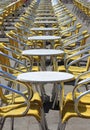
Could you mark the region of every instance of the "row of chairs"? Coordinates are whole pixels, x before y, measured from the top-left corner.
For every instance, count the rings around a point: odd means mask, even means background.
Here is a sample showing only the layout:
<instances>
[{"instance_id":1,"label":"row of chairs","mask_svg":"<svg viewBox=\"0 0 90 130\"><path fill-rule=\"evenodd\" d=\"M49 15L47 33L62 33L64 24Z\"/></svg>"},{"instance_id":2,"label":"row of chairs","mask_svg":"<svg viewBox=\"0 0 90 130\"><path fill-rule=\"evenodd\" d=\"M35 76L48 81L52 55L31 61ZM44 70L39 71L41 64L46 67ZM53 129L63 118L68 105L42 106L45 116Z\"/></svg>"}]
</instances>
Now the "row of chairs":
<instances>
[{"instance_id":1,"label":"row of chairs","mask_svg":"<svg viewBox=\"0 0 90 130\"><path fill-rule=\"evenodd\" d=\"M14 117L18 117L31 116L35 117L39 124L40 130L47 130L47 124L43 108L43 104L40 96L37 91L35 93L30 83L25 83L17 81L16 80L17 77L16 76L21 73L24 72L30 71L31 63L31 59L27 57L22 57L21 55L22 49L32 46L32 43L28 42L27 39L26 34L24 37L24 34L18 31L18 33L17 34L17 30L11 30L10 32L6 34L9 38L9 43L0 43L0 60L1 58L0 67L1 67L0 72L0 77L4 79L4 82L5 84L2 83L2 79L0 82L0 96L2 103L2 107L0 107L1 111L0 115L4 121L7 117L10 117L12 119L12 123L11 128L13 130L14 128ZM30 5L29 7L28 5L29 14L28 13L25 14L28 18L30 14L32 18L33 10L37 9L38 5L37 1L34 0ZM29 24L26 24L26 21L20 21L21 25L25 25L23 30L31 24L27 23ZM4 92L3 94L3 89L10 91L8 94L6 90L7 95L6 96ZM4 128L3 127L3 124L2 124L0 129ZM21 91L23 87L25 91ZM19 23L15 25L17 27ZM25 33L27 34L27 31L29 31L28 29ZM32 22L31 23L34 21L31 19ZM8 84L5 83L9 82L8 83ZM20 88L21 86L21 90ZM24 16L23 17L24 19ZM28 33L29 35L29 32Z\"/></svg>"},{"instance_id":2,"label":"row of chairs","mask_svg":"<svg viewBox=\"0 0 90 130\"><path fill-rule=\"evenodd\" d=\"M90 21L90 2L89 2L82 0L74 0L73 3L74 4L73 11L81 18L83 22L86 21L86 24L89 25Z\"/></svg>"},{"instance_id":3,"label":"row of chairs","mask_svg":"<svg viewBox=\"0 0 90 130\"><path fill-rule=\"evenodd\" d=\"M55 44L55 48L63 49L66 54L66 57L64 58L65 66L67 66L66 63L67 65L66 59L72 55L76 55L74 54L76 53L82 49L85 49L88 45L89 47L88 42L86 45L87 37L88 39L90 35L89 34L87 31L88 30L80 31L78 30L80 29L82 25L80 23L72 25L71 24L67 24L63 26L60 25L62 25L60 21L59 25L61 26L62 30L60 30L60 33L62 37L59 42L60 43ZM58 12L57 19L59 20L64 19L62 20L66 20L66 17L69 15L67 14L62 17L59 16L63 14L62 13L63 9L65 9L65 6L61 3L60 2L60 7L56 6L54 6L56 13L55 11L56 15L58 10ZM78 60L76 59L82 57L80 56L76 57L72 56L71 61L74 60ZM62 68L61 66L61 70L59 70L60 68L60 66L59 66L55 68L57 69L56 70L60 71L62 70ZM61 60L61 57L58 57L59 60ZM70 19L70 17L67 18ZM66 23L68 21L67 19ZM65 71L67 71L66 68ZM66 11L67 13L67 10ZM62 33L63 32L65 33ZM78 73L78 70L77 71Z\"/></svg>"},{"instance_id":4,"label":"row of chairs","mask_svg":"<svg viewBox=\"0 0 90 130\"><path fill-rule=\"evenodd\" d=\"M14 20L20 13L21 11L22 13L23 9L22 7L24 3L24 0L19 0L17 1L12 3L8 3L8 5L7 5L3 8L4 7L0 8L3 10L0 12L0 29L3 37L4 35L5 37L5 31L4 33L5 27L5 21L7 21L7 24L10 25L10 20L8 19L12 19L13 23L14 21Z\"/></svg>"},{"instance_id":5,"label":"row of chairs","mask_svg":"<svg viewBox=\"0 0 90 130\"><path fill-rule=\"evenodd\" d=\"M89 39L90 35L87 31L88 30L80 31L80 28L83 26L79 23L75 24L76 18L71 13L62 3L63 2L59 2L59 3L53 6L55 14L57 17L59 25L60 31L60 35L62 38L59 43L55 45L55 48L59 49L63 49L65 51L65 55L63 57L64 61L64 63L62 66L61 63L62 57L57 57L57 63L54 63L54 70L57 71L69 72L75 76L75 82L74 86L73 91L68 93L64 98L62 94L63 103L61 104L60 105L60 117L58 126L58 130L65 130L68 120L73 117L77 117L90 119L90 101L89 103L90 95L90 91L88 86L90 85L90 69L89 71L90 65L90 43L87 43L87 39L88 37ZM85 91L83 92L81 91L83 87L85 87ZM73 18L75 21L72 23ZM66 22L69 21L71 22ZM60 95L59 97L61 97Z\"/></svg>"}]
</instances>

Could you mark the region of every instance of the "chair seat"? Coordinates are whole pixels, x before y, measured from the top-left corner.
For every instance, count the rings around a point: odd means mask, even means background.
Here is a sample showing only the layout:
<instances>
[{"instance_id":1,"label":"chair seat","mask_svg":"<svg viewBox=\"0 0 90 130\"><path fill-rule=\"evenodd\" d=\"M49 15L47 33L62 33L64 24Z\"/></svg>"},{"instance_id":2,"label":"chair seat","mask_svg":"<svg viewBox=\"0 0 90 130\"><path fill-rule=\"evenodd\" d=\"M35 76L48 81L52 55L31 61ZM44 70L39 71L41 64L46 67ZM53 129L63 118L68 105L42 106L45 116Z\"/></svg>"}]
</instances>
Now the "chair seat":
<instances>
[{"instance_id":1,"label":"chair seat","mask_svg":"<svg viewBox=\"0 0 90 130\"><path fill-rule=\"evenodd\" d=\"M0 116L5 117L22 117L25 115L21 114L26 110L26 106L20 106L20 104L18 104L12 105L14 104L6 106L0 108ZM31 103L30 108L26 115L29 116L33 116L38 120L40 121L40 115L41 117L40 113L40 109L41 109L38 105L32 104Z\"/></svg>"},{"instance_id":2,"label":"chair seat","mask_svg":"<svg viewBox=\"0 0 90 130\"><path fill-rule=\"evenodd\" d=\"M88 70L86 70L86 67L80 67L74 66L70 66L69 69L70 72L73 73L77 72L78 73L82 73ZM66 71L65 67L63 66L59 66L57 69L57 71Z\"/></svg>"},{"instance_id":3,"label":"chair seat","mask_svg":"<svg viewBox=\"0 0 90 130\"><path fill-rule=\"evenodd\" d=\"M27 41L26 44L30 46L34 46L33 42Z\"/></svg>"},{"instance_id":4,"label":"chair seat","mask_svg":"<svg viewBox=\"0 0 90 130\"><path fill-rule=\"evenodd\" d=\"M62 36L67 37L71 36L71 33L68 33L66 34L63 35L62 33Z\"/></svg>"},{"instance_id":5,"label":"chair seat","mask_svg":"<svg viewBox=\"0 0 90 130\"><path fill-rule=\"evenodd\" d=\"M30 103L33 103L31 104L35 103L40 105L41 107L42 105L40 96L38 92L35 92L30 100ZM14 94L14 104L22 103L26 101L25 100L24 98L19 96L18 94ZM5 95L5 98L7 98L6 102L9 103L10 103L10 102L12 98L12 94L7 94L9 95ZM27 91L26 91L24 93L27 97Z\"/></svg>"},{"instance_id":6,"label":"chair seat","mask_svg":"<svg viewBox=\"0 0 90 130\"><path fill-rule=\"evenodd\" d=\"M90 100L87 100L90 98L90 94L85 95L87 96L81 98L80 101L80 103L87 104L89 104L90 106ZM68 99L70 102L70 99L72 103L72 92L71 92L67 94L66 99ZM76 97L77 97L81 94L83 93L81 91L80 93L76 93Z\"/></svg>"},{"instance_id":7,"label":"chair seat","mask_svg":"<svg viewBox=\"0 0 90 130\"><path fill-rule=\"evenodd\" d=\"M65 104L64 102L64 107L62 113L62 123L63 123L69 120L70 118L75 117L89 118L90 118L90 101L89 103L90 96L89 95L83 100L82 98L81 102L80 102L78 107L81 114L83 114L83 116L79 116L75 111L74 106L74 104L71 93L69 93L66 97ZM85 103L87 104L89 105L85 105Z\"/></svg>"},{"instance_id":8,"label":"chair seat","mask_svg":"<svg viewBox=\"0 0 90 130\"><path fill-rule=\"evenodd\" d=\"M60 27L61 30L63 30L67 29L67 26L64 26Z\"/></svg>"},{"instance_id":9,"label":"chair seat","mask_svg":"<svg viewBox=\"0 0 90 130\"><path fill-rule=\"evenodd\" d=\"M86 74L82 76L80 76L80 79L85 79L90 77L90 73Z\"/></svg>"},{"instance_id":10,"label":"chair seat","mask_svg":"<svg viewBox=\"0 0 90 130\"><path fill-rule=\"evenodd\" d=\"M39 71L40 70L38 66L32 66L31 71ZM17 72L16 70L12 72L14 76L19 76L17 75L21 74L21 72ZM20 67L20 70L23 72L27 72L27 69L23 67ZM29 68L28 69L29 71Z\"/></svg>"}]
</instances>

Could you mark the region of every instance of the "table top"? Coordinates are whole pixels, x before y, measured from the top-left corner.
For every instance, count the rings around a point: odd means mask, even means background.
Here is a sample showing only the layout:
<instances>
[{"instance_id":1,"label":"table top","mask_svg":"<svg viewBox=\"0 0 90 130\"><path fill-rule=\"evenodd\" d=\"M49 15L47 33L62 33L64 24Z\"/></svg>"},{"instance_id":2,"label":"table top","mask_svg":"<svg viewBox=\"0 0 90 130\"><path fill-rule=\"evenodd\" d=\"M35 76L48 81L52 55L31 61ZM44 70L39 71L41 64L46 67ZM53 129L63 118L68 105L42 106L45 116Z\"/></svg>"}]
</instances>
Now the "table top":
<instances>
[{"instance_id":1,"label":"table top","mask_svg":"<svg viewBox=\"0 0 90 130\"><path fill-rule=\"evenodd\" d=\"M39 56L46 56L59 55L64 53L65 52L61 50L51 49L29 49L31 50L26 50L22 51L22 55L36 56L38 55Z\"/></svg>"},{"instance_id":2,"label":"table top","mask_svg":"<svg viewBox=\"0 0 90 130\"><path fill-rule=\"evenodd\" d=\"M35 16L54 16L54 14L52 13L47 13L49 12L45 13L39 13Z\"/></svg>"},{"instance_id":3,"label":"table top","mask_svg":"<svg viewBox=\"0 0 90 130\"><path fill-rule=\"evenodd\" d=\"M35 11L38 12L41 13L39 12L44 13L52 13L54 11L52 10L39 10Z\"/></svg>"},{"instance_id":4,"label":"table top","mask_svg":"<svg viewBox=\"0 0 90 130\"><path fill-rule=\"evenodd\" d=\"M56 36L50 35L46 36L48 35L44 35L42 36L34 36L28 37L28 40L56 40L62 38L60 36Z\"/></svg>"},{"instance_id":5,"label":"table top","mask_svg":"<svg viewBox=\"0 0 90 130\"><path fill-rule=\"evenodd\" d=\"M44 12L52 11L52 9L38 9L37 12L41 11L43 12L46 11Z\"/></svg>"},{"instance_id":6,"label":"table top","mask_svg":"<svg viewBox=\"0 0 90 130\"><path fill-rule=\"evenodd\" d=\"M40 24L48 24L59 23L56 21L52 21L54 20L50 21L47 20L43 21L36 21L33 23Z\"/></svg>"},{"instance_id":7,"label":"table top","mask_svg":"<svg viewBox=\"0 0 90 130\"><path fill-rule=\"evenodd\" d=\"M56 17L52 16L51 18L51 16L47 17L43 16L44 17L36 17L35 20L42 20L40 19L44 20L47 19L47 20L51 19L52 20L56 20Z\"/></svg>"},{"instance_id":8,"label":"table top","mask_svg":"<svg viewBox=\"0 0 90 130\"><path fill-rule=\"evenodd\" d=\"M17 76L17 80L24 81L25 82L40 83L44 83L59 82L66 82L74 79L74 76L72 74L64 72L49 71L40 71L36 72L31 72L23 73Z\"/></svg>"},{"instance_id":9,"label":"table top","mask_svg":"<svg viewBox=\"0 0 90 130\"><path fill-rule=\"evenodd\" d=\"M34 27L36 28L31 28L32 31L47 31L58 30L58 28L48 27L44 28L44 27L39 28L41 27Z\"/></svg>"}]
</instances>

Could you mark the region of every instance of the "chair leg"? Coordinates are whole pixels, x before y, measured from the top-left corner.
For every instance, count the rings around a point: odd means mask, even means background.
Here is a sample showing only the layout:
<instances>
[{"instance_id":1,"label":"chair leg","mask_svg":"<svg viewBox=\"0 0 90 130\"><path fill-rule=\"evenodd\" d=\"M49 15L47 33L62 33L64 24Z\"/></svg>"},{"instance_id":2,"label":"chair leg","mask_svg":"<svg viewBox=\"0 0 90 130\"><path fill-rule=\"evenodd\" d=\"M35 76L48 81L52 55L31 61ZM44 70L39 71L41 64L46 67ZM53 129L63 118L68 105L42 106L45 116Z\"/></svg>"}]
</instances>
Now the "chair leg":
<instances>
[{"instance_id":1,"label":"chair leg","mask_svg":"<svg viewBox=\"0 0 90 130\"><path fill-rule=\"evenodd\" d=\"M6 118L2 118L1 116L0 123L0 130L2 130L5 122Z\"/></svg>"},{"instance_id":2,"label":"chair leg","mask_svg":"<svg viewBox=\"0 0 90 130\"><path fill-rule=\"evenodd\" d=\"M56 130L65 130L66 126L66 122L64 123L59 123L58 125L58 129Z\"/></svg>"},{"instance_id":3,"label":"chair leg","mask_svg":"<svg viewBox=\"0 0 90 130\"><path fill-rule=\"evenodd\" d=\"M11 130L14 130L14 117L12 117L11 120Z\"/></svg>"},{"instance_id":4,"label":"chair leg","mask_svg":"<svg viewBox=\"0 0 90 130\"><path fill-rule=\"evenodd\" d=\"M52 98L53 102L52 109L54 109L55 105L58 104L58 92L56 84L55 86L53 86Z\"/></svg>"},{"instance_id":5,"label":"chair leg","mask_svg":"<svg viewBox=\"0 0 90 130\"><path fill-rule=\"evenodd\" d=\"M45 116L44 109L42 107L41 112L42 118L41 123L43 127L43 130L48 130L48 126Z\"/></svg>"},{"instance_id":6,"label":"chair leg","mask_svg":"<svg viewBox=\"0 0 90 130\"><path fill-rule=\"evenodd\" d=\"M3 24L1 27L1 31L2 37L5 37L5 34Z\"/></svg>"}]
</instances>

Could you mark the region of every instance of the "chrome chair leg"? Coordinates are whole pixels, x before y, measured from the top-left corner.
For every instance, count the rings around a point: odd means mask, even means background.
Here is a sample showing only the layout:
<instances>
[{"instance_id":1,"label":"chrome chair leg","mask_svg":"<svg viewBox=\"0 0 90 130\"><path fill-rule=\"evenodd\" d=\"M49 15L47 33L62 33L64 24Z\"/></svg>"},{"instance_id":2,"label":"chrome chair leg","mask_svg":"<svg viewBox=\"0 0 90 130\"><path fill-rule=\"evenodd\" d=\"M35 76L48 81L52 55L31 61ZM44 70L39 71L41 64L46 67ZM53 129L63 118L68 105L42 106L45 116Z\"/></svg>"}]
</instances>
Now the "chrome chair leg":
<instances>
[{"instance_id":1,"label":"chrome chair leg","mask_svg":"<svg viewBox=\"0 0 90 130\"><path fill-rule=\"evenodd\" d=\"M0 122L0 130L2 130L5 122L6 118L1 117Z\"/></svg>"},{"instance_id":2,"label":"chrome chair leg","mask_svg":"<svg viewBox=\"0 0 90 130\"><path fill-rule=\"evenodd\" d=\"M14 130L14 117L12 117L11 120L11 130Z\"/></svg>"},{"instance_id":3,"label":"chrome chair leg","mask_svg":"<svg viewBox=\"0 0 90 130\"><path fill-rule=\"evenodd\" d=\"M41 111L42 115L42 125L43 125L45 130L49 130L48 127L47 121L45 117L44 109L42 107Z\"/></svg>"},{"instance_id":4,"label":"chrome chair leg","mask_svg":"<svg viewBox=\"0 0 90 130\"><path fill-rule=\"evenodd\" d=\"M56 130L65 130L66 126L66 122L64 123L59 123L58 125L58 129Z\"/></svg>"}]
</instances>

